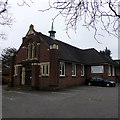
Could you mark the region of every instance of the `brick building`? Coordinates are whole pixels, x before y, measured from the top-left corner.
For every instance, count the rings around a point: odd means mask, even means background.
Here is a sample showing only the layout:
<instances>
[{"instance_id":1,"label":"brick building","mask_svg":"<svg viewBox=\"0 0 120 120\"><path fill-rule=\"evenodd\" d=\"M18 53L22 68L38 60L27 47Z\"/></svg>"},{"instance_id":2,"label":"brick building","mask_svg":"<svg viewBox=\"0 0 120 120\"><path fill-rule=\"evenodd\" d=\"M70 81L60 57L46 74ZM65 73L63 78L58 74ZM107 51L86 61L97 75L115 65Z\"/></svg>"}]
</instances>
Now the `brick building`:
<instances>
[{"instance_id":1,"label":"brick building","mask_svg":"<svg viewBox=\"0 0 120 120\"><path fill-rule=\"evenodd\" d=\"M116 67L116 81L119 82L120 82L120 59L118 60L114 60L118 65Z\"/></svg>"},{"instance_id":2,"label":"brick building","mask_svg":"<svg viewBox=\"0 0 120 120\"><path fill-rule=\"evenodd\" d=\"M55 39L55 33L56 33L53 29L53 24L51 30L50 32L49 30L50 36L47 36L39 32L36 32L33 25L30 25L29 31L23 39L23 41L16 55L12 55L11 60L11 64L10 85L15 86L30 86L36 88L44 89L55 88L64 88L76 85L84 84L86 79L92 76L101 76L107 79L116 81L115 80L115 67L116 63L110 58L106 56L101 55L98 51L93 48L84 50L77 48L68 44Z\"/></svg>"}]
</instances>

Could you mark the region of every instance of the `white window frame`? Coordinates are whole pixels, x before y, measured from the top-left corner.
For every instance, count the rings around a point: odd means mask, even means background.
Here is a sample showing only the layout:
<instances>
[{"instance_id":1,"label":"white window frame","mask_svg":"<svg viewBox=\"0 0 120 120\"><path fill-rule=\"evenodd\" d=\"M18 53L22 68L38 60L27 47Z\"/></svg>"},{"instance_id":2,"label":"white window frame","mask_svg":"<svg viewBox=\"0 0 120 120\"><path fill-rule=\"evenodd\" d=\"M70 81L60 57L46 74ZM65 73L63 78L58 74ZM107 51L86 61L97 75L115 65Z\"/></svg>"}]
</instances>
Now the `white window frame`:
<instances>
[{"instance_id":1,"label":"white window frame","mask_svg":"<svg viewBox=\"0 0 120 120\"><path fill-rule=\"evenodd\" d=\"M83 64L81 64L81 76L85 76L85 69Z\"/></svg>"},{"instance_id":2,"label":"white window frame","mask_svg":"<svg viewBox=\"0 0 120 120\"><path fill-rule=\"evenodd\" d=\"M41 72L42 76L45 76L45 65L41 65ZM44 69L43 70L43 68L44 68Z\"/></svg>"},{"instance_id":3,"label":"white window frame","mask_svg":"<svg viewBox=\"0 0 120 120\"><path fill-rule=\"evenodd\" d=\"M15 65L14 68L14 75L17 76L18 74L18 65Z\"/></svg>"},{"instance_id":4,"label":"white window frame","mask_svg":"<svg viewBox=\"0 0 120 120\"><path fill-rule=\"evenodd\" d=\"M43 63L39 64L41 65L41 75L44 76L49 76L49 69L50 67L48 61L47 63ZM44 70L44 71L43 72L43 70Z\"/></svg>"},{"instance_id":5,"label":"white window frame","mask_svg":"<svg viewBox=\"0 0 120 120\"><path fill-rule=\"evenodd\" d=\"M26 50L27 50L27 59L35 59L36 57L36 45L33 41L33 43L29 43Z\"/></svg>"},{"instance_id":6,"label":"white window frame","mask_svg":"<svg viewBox=\"0 0 120 120\"><path fill-rule=\"evenodd\" d=\"M115 68L116 67L112 66L112 76L115 76Z\"/></svg>"},{"instance_id":7,"label":"white window frame","mask_svg":"<svg viewBox=\"0 0 120 120\"><path fill-rule=\"evenodd\" d=\"M112 76L111 65L108 65L108 76Z\"/></svg>"},{"instance_id":8,"label":"white window frame","mask_svg":"<svg viewBox=\"0 0 120 120\"><path fill-rule=\"evenodd\" d=\"M16 64L18 65L14 65L14 76L17 76L19 71L18 69L20 68L17 68L23 66L20 64Z\"/></svg>"},{"instance_id":9,"label":"white window frame","mask_svg":"<svg viewBox=\"0 0 120 120\"><path fill-rule=\"evenodd\" d=\"M64 62L60 62L60 67L59 69L60 71L59 70L60 74L59 72L60 76L65 76L65 63Z\"/></svg>"},{"instance_id":10,"label":"white window frame","mask_svg":"<svg viewBox=\"0 0 120 120\"><path fill-rule=\"evenodd\" d=\"M76 68L76 64L73 63L72 66L72 76L76 76L76 72L77 72Z\"/></svg>"},{"instance_id":11,"label":"white window frame","mask_svg":"<svg viewBox=\"0 0 120 120\"><path fill-rule=\"evenodd\" d=\"M46 76L49 76L49 64L46 64Z\"/></svg>"}]
</instances>

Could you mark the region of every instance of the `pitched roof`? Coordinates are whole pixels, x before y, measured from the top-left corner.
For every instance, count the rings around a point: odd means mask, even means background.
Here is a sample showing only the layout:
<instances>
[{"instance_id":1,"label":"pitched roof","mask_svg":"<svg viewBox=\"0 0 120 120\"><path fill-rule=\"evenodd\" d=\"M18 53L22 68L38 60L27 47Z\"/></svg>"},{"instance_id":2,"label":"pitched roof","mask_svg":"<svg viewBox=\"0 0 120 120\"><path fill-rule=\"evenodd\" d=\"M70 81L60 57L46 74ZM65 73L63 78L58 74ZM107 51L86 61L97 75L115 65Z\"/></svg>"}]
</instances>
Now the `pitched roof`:
<instances>
[{"instance_id":1,"label":"pitched roof","mask_svg":"<svg viewBox=\"0 0 120 120\"><path fill-rule=\"evenodd\" d=\"M56 44L59 46L59 50L58 48L59 54L59 60L63 60L69 62L73 62L80 63L86 65L95 65L107 63L110 64L114 64L115 62L110 58L106 56L102 56L97 50L93 48L89 49L84 49L86 50L80 49L78 48L66 43L59 40L54 40L49 37L45 35L40 32L38 32L34 31L35 34L27 34L27 38L29 35L31 39L32 36L37 36L38 38L39 39L35 39L35 37L32 38L37 42L41 41L40 40L44 42L45 44L49 46L55 43ZM27 39L25 43L29 40L30 39ZM29 32L31 29L30 27L30 29Z\"/></svg>"},{"instance_id":2,"label":"pitched roof","mask_svg":"<svg viewBox=\"0 0 120 120\"><path fill-rule=\"evenodd\" d=\"M54 40L47 36L42 34L43 33L39 33L39 34L43 41L47 43L49 45L54 44L54 43L58 45L59 47L59 60L62 60L70 62L74 62L83 64L90 65L102 64L106 63L111 64L115 64L115 63L110 57L104 56L103 56L95 49L94 48L88 49L83 50L73 46L64 42L58 40Z\"/></svg>"},{"instance_id":3,"label":"pitched roof","mask_svg":"<svg viewBox=\"0 0 120 120\"><path fill-rule=\"evenodd\" d=\"M106 61L110 64L116 65L116 63L113 59L112 61L112 58L106 55L101 54L101 55L105 60Z\"/></svg>"}]
</instances>

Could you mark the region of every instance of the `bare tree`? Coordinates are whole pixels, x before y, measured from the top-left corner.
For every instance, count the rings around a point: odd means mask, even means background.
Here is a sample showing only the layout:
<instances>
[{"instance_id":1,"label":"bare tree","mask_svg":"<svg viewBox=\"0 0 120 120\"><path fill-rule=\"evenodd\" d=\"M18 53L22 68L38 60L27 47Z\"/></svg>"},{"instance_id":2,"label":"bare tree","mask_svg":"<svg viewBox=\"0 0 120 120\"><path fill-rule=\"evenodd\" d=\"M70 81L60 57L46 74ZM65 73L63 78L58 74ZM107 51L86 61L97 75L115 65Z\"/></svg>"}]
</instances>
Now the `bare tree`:
<instances>
[{"instance_id":1,"label":"bare tree","mask_svg":"<svg viewBox=\"0 0 120 120\"><path fill-rule=\"evenodd\" d=\"M9 9L8 0L0 0L0 26L5 26L6 25L10 26L12 21L11 15L9 14L8 9ZM0 33L0 38L4 38L5 34L4 33Z\"/></svg>"},{"instance_id":2,"label":"bare tree","mask_svg":"<svg viewBox=\"0 0 120 120\"><path fill-rule=\"evenodd\" d=\"M49 8L43 10L39 10L43 12L53 9L58 10L58 14L56 14L56 15L53 20L54 20L60 15L62 15L65 19L66 30L68 33L68 30L72 28L72 29L76 30L78 26L78 24L77 26L78 21L82 21L83 25L84 26L89 29L92 28L94 29L94 37L96 40L96 36L101 34L98 34L98 30L99 28L106 31L109 35L113 35L117 37L118 37L118 21L120 17L120 16L118 13L119 4L119 0L53 0L49 0ZM98 23L101 28L99 27L98 29Z\"/></svg>"},{"instance_id":3,"label":"bare tree","mask_svg":"<svg viewBox=\"0 0 120 120\"><path fill-rule=\"evenodd\" d=\"M16 3L20 6L28 5L26 6L30 7L30 5L27 0L27 3L26 0L22 0L20 3ZM33 3L33 1L31 0L28 1L31 3Z\"/></svg>"}]
</instances>

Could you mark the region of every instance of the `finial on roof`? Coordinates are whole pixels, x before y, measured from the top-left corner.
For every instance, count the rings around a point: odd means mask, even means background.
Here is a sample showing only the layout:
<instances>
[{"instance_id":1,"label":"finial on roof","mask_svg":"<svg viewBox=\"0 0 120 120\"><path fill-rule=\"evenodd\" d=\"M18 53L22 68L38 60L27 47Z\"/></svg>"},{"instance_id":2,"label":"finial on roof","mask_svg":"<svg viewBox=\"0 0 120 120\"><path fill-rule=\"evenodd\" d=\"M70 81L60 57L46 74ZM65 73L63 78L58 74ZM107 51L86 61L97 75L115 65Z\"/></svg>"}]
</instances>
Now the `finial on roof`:
<instances>
[{"instance_id":1,"label":"finial on roof","mask_svg":"<svg viewBox=\"0 0 120 120\"><path fill-rule=\"evenodd\" d=\"M55 39L55 35L56 31L54 31L53 23L54 21L52 23L51 30L49 31L50 35L50 39L51 37L54 41Z\"/></svg>"},{"instance_id":2,"label":"finial on roof","mask_svg":"<svg viewBox=\"0 0 120 120\"><path fill-rule=\"evenodd\" d=\"M30 29L34 29L34 25L31 24L30 27Z\"/></svg>"},{"instance_id":3,"label":"finial on roof","mask_svg":"<svg viewBox=\"0 0 120 120\"><path fill-rule=\"evenodd\" d=\"M27 35L31 35L31 34L35 35L34 25L31 24L29 27L29 31L28 31Z\"/></svg>"},{"instance_id":4,"label":"finial on roof","mask_svg":"<svg viewBox=\"0 0 120 120\"><path fill-rule=\"evenodd\" d=\"M53 31L54 30L53 23L52 21L51 31Z\"/></svg>"}]
</instances>

